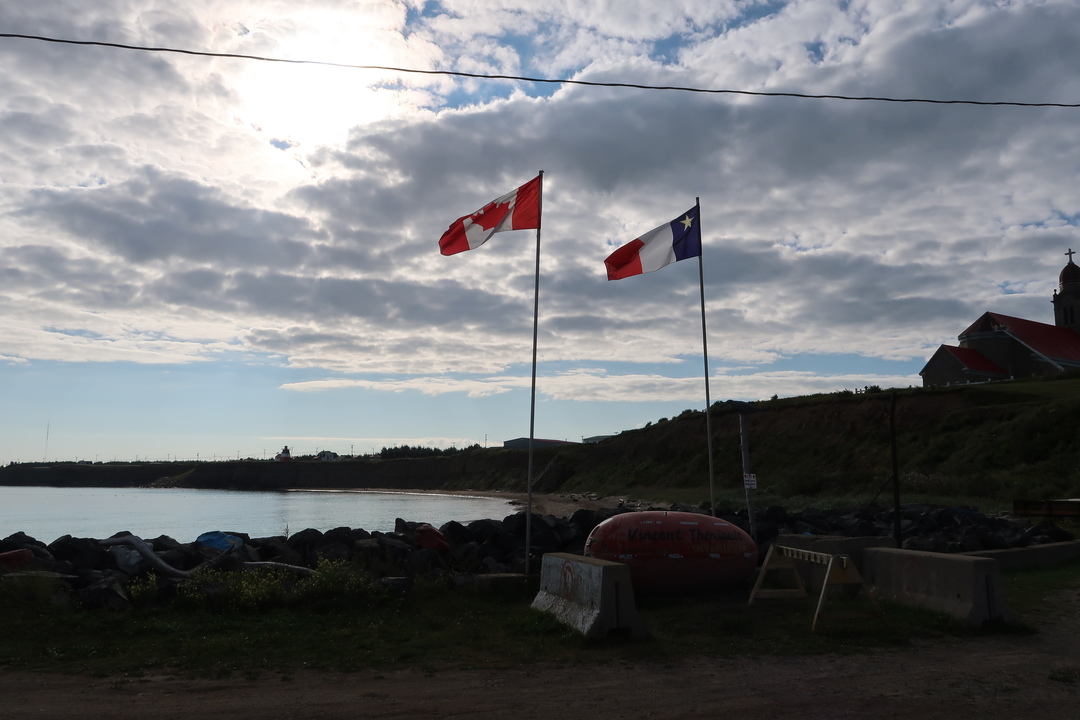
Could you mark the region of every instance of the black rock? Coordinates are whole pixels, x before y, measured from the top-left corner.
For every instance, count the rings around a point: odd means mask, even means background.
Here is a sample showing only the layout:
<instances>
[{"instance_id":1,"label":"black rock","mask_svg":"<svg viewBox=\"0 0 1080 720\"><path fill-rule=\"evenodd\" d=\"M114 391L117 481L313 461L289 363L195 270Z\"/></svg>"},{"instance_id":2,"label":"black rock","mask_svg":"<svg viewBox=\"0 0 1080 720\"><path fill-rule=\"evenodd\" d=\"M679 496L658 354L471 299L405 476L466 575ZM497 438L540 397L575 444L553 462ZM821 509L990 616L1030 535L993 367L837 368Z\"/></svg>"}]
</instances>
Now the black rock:
<instances>
[{"instance_id":1,"label":"black rock","mask_svg":"<svg viewBox=\"0 0 1080 720\"><path fill-rule=\"evenodd\" d=\"M76 591L75 595L79 603L83 608L92 609L105 609L111 611L123 611L129 609L132 601L118 578L114 576L105 576L98 580Z\"/></svg>"},{"instance_id":2,"label":"black rock","mask_svg":"<svg viewBox=\"0 0 1080 720\"><path fill-rule=\"evenodd\" d=\"M302 565L304 558L288 543L284 537L254 538L250 544L259 550L259 554L263 561L269 561L292 565Z\"/></svg>"},{"instance_id":3,"label":"black rock","mask_svg":"<svg viewBox=\"0 0 1080 720\"><path fill-rule=\"evenodd\" d=\"M444 568L445 564L440 554L433 550L425 548L420 548L410 554L407 563L407 568L410 575L424 575L429 573L434 570L440 570Z\"/></svg>"},{"instance_id":4,"label":"black rock","mask_svg":"<svg viewBox=\"0 0 1080 720\"><path fill-rule=\"evenodd\" d=\"M406 521L400 518L395 518L395 528L394 532L407 535L412 535L419 526L424 523Z\"/></svg>"},{"instance_id":5,"label":"black rock","mask_svg":"<svg viewBox=\"0 0 1080 720\"><path fill-rule=\"evenodd\" d=\"M56 540L48 546L48 550L55 559L69 562L77 568L95 569L104 569L110 562L107 550L96 539L88 538L75 538L69 535L65 535Z\"/></svg>"},{"instance_id":6,"label":"black rock","mask_svg":"<svg viewBox=\"0 0 1080 720\"><path fill-rule=\"evenodd\" d=\"M598 523L595 511L582 508L575 511L570 517L568 522L577 528L580 534L587 536Z\"/></svg>"},{"instance_id":7,"label":"black rock","mask_svg":"<svg viewBox=\"0 0 1080 720\"><path fill-rule=\"evenodd\" d=\"M452 548L469 542L469 535L468 531L464 525L456 521L449 521L441 526L439 530L447 540Z\"/></svg>"},{"instance_id":8,"label":"black rock","mask_svg":"<svg viewBox=\"0 0 1080 720\"><path fill-rule=\"evenodd\" d=\"M315 529L308 528L290 536L287 541L290 546L302 555L304 555L308 549L321 543L323 539L323 533Z\"/></svg>"},{"instance_id":9,"label":"black rock","mask_svg":"<svg viewBox=\"0 0 1080 720\"><path fill-rule=\"evenodd\" d=\"M20 549L28 549L34 546L38 546L44 548L45 544L31 537L20 531L8 536L0 541L0 552L7 552Z\"/></svg>"},{"instance_id":10,"label":"black rock","mask_svg":"<svg viewBox=\"0 0 1080 720\"><path fill-rule=\"evenodd\" d=\"M338 527L328 531L323 535L322 542L327 544L334 543L343 545L350 550L355 543L356 539L351 529L347 527Z\"/></svg>"},{"instance_id":11,"label":"black rock","mask_svg":"<svg viewBox=\"0 0 1080 720\"><path fill-rule=\"evenodd\" d=\"M349 555L350 547L340 542L332 542L320 545L314 549L314 557L317 562L321 560L334 561L344 561Z\"/></svg>"},{"instance_id":12,"label":"black rock","mask_svg":"<svg viewBox=\"0 0 1080 720\"><path fill-rule=\"evenodd\" d=\"M475 541L482 544L486 541L494 541L503 534L502 522L490 519L482 519L470 522L466 527L469 540Z\"/></svg>"},{"instance_id":13,"label":"black rock","mask_svg":"<svg viewBox=\"0 0 1080 720\"><path fill-rule=\"evenodd\" d=\"M148 544L153 548L155 552L166 552L170 550L176 549L181 547L181 543L170 537L165 535L160 535L160 536L149 541Z\"/></svg>"}]
</instances>

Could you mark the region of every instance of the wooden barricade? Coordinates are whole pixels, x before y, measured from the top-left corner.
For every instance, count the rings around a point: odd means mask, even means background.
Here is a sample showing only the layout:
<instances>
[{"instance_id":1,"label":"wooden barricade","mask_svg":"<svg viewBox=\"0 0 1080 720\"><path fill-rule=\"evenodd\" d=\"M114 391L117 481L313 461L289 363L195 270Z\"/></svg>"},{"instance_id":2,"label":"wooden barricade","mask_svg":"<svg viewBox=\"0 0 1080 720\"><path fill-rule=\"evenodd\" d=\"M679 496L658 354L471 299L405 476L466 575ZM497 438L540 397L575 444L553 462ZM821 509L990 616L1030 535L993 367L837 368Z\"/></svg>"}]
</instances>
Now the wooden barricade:
<instances>
[{"instance_id":1,"label":"wooden barricade","mask_svg":"<svg viewBox=\"0 0 1080 720\"><path fill-rule=\"evenodd\" d=\"M816 630L829 589L838 586L857 586L856 591L860 588L878 615L882 613L869 588L864 582L852 559L846 555L835 555L810 551L781 545L772 545L768 552L748 601L748 605L752 605L756 598L806 598L808 594L805 586L795 566L795 559L823 565L827 567L812 623L812 632ZM789 572L793 580L793 587L781 588L761 588L768 572Z\"/></svg>"}]
</instances>

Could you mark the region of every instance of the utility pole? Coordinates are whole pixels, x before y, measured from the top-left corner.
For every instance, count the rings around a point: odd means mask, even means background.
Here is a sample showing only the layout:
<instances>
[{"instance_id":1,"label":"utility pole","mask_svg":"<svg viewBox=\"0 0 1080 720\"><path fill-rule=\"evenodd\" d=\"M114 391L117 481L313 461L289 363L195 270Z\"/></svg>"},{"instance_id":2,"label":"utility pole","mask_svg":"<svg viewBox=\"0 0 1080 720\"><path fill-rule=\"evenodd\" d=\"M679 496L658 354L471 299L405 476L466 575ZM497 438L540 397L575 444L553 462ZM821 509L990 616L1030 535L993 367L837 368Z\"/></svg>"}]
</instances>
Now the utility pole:
<instances>
[{"instance_id":1,"label":"utility pole","mask_svg":"<svg viewBox=\"0 0 1080 720\"><path fill-rule=\"evenodd\" d=\"M891 393L890 412L890 436L894 505L894 540L896 548L902 548L902 534L898 464L896 438L895 413L896 409L896 394L895 390Z\"/></svg>"},{"instance_id":2,"label":"utility pole","mask_svg":"<svg viewBox=\"0 0 1080 720\"><path fill-rule=\"evenodd\" d=\"M756 408L747 402L732 400L729 400L725 403L738 413L740 437L740 444L742 463L744 486L749 524L751 529L751 537L757 542L756 529L756 520L753 502L753 491L757 488L756 476L751 471L749 455L748 422L746 415L757 412Z\"/></svg>"},{"instance_id":3,"label":"utility pole","mask_svg":"<svg viewBox=\"0 0 1080 720\"><path fill-rule=\"evenodd\" d=\"M744 415L739 413L740 443L744 484L749 522L751 530L751 537L757 542L755 513L752 499L753 492L756 488L756 476L752 473L750 468L748 438L748 423Z\"/></svg>"}]
</instances>

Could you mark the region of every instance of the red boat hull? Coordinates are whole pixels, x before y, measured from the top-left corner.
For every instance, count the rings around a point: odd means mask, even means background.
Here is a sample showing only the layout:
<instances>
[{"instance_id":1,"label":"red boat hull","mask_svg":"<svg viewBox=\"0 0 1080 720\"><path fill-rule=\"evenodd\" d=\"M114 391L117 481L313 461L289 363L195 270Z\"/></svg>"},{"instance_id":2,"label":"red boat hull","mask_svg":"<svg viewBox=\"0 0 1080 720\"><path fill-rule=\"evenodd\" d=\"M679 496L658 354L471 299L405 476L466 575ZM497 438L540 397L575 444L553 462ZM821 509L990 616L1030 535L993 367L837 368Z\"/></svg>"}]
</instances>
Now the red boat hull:
<instances>
[{"instance_id":1,"label":"red boat hull","mask_svg":"<svg viewBox=\"0 0 1080 720\"><path fill-rule=\"evenodd\" d=\"M587 539L585 553L589 557L623 563L629 566L635 590L652 593L705 591L741 586L757 565L758 551L754 540L739 527L714 517L695 513L660 511L621 513L598 524Z\"/></svg>"}]
</instances>

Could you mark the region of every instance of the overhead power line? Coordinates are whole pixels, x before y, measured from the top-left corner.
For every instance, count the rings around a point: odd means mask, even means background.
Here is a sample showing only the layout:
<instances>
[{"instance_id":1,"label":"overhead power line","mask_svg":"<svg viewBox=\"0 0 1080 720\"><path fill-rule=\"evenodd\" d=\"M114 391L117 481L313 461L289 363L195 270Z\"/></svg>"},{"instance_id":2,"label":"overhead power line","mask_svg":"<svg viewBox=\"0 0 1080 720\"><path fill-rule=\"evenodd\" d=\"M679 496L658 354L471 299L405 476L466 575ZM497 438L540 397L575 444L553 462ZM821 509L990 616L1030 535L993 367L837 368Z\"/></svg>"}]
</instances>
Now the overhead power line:
<instances>
[{"instance_id":1,"label":"overhead power line","mask_svg":"<svg viewBox=\"0 0 1080 720\"><path fill-rule=\"evenodd\" d=\"M98 41L82 41L13 33L0 33L0 38L15 38L62 44L104 47L149 52L181 54L206 57L239 59L305 65L316 65L351 69L376 70L411 74L434 75L481 79L508 80L537 83L687 92L706 94L720 94L765 97L783 97L805 99L828 99L832 100L951 105L1080 108L1080 103L993 101L865 96L756 91L629 83L543 78L501 74L472 73L446 70L426 70L388 66L350 64L325 61L280 58L234 53L222 53L163 47L140 46Z\"/></svg>"}]
</instances>

